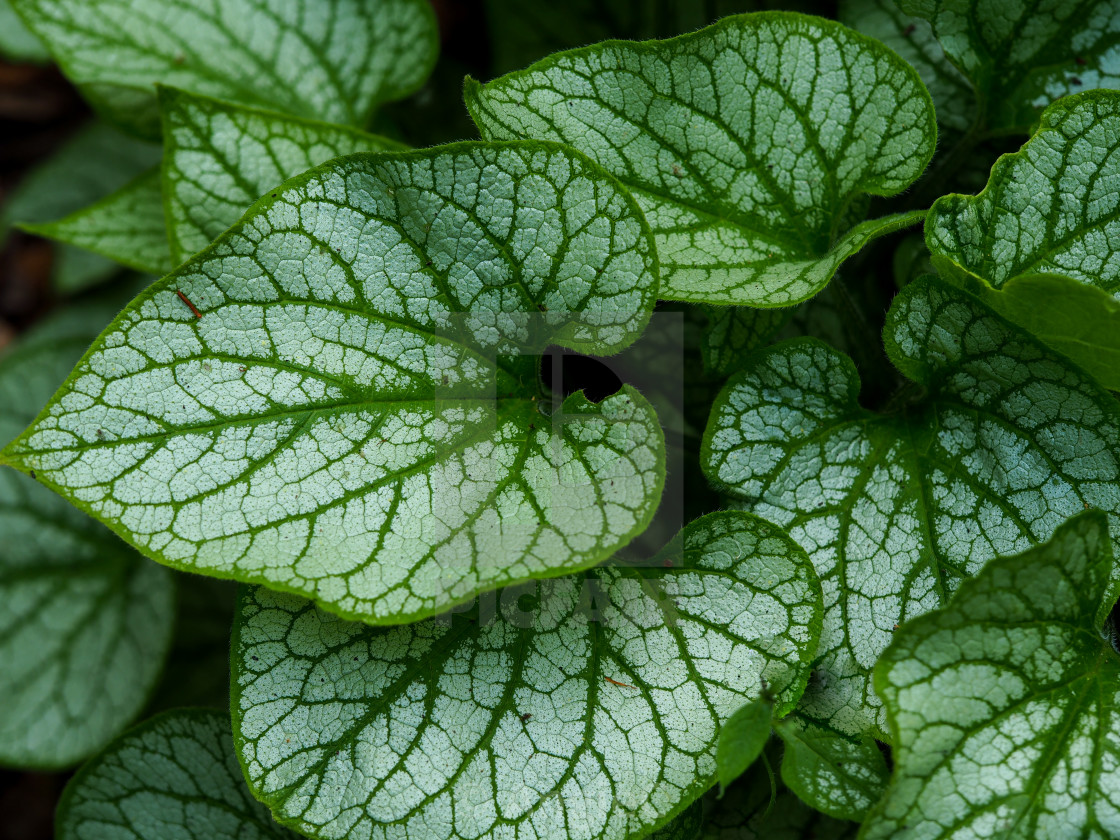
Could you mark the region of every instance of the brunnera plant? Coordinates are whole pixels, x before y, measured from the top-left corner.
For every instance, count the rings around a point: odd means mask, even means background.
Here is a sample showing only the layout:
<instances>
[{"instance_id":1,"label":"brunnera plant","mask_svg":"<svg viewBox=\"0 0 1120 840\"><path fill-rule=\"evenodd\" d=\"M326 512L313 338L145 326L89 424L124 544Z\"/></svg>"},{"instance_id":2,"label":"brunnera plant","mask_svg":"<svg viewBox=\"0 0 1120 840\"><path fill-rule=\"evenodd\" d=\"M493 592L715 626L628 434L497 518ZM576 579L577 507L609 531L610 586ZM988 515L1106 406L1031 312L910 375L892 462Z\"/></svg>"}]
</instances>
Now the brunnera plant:
<instances>
[{"instance_id":1,"label":"brunnera plant","mask_svg":"<svg viewBox=\"0 0 1120 840\"><path fill-rule=\"evenodd\" d=\"M1120 123L1120 3L990 6L968 1L844 0L834 21L814 7L772 10L627 2L530 12L493 0L488 24L499 76L480 50L460 90L445 84L463 65L438 61L437 18L425 0L243 0L215 3L7 0L0 49L17 58L57 62L100 120L28 179L1 218L55 242L60 307L0 356L4 470L0 477L0 764L48 771L82 765L57 804L58 838L256 837L595 840L785 837L1120 838L1120 662L1112 613L1120 588ZM437 110L474 121L449 144ZM639 386L624 375L635 363L653 374Z\"/></svg>"}]
</instances>

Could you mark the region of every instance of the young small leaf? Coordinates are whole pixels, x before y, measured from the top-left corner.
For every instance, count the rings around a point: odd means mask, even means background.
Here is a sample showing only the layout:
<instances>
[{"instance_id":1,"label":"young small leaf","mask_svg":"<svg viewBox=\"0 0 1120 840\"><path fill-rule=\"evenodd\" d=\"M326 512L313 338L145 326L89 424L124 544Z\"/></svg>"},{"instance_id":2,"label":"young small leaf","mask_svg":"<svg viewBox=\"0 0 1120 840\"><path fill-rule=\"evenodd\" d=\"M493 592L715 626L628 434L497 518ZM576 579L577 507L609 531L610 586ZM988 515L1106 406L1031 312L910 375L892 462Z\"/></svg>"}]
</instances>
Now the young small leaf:
<instances>
[{"instance_id":1,"label":"young small leaf","mask_svg":"<svg viewBox=\"0 0 1120 840\"><path fill-rule=\"evenodd\" d=\"M888 711L894 743L895 769L888 792L871 814L860 836L866 840L905 836L961 840L996 836L1010 840L1061 840L1065 838L1112 837L1120 833L1120 778L1116 772L1120 759L1120 658L1101 632L1100 616L1115 602L1114 556L1105 515L1086 511L1057 530L1051 540L1024 553L992 561L974 579L963 583L948 605L906 625L875 667L875 686Z\"/></svg>"},{"instance_id":2,"label":"young small leaf","mask_svg":"<svg viewBox=\"0 0 1120 840\"><path fill-rule=\"evenodd\" d=\"M123 265L154 275L166 274L173 266L169 251L158 170L153 169L97 202L56 221L21 225L29 232L97 253Z\"/></svg>"},{"instance_id":3,"label":"young small leaf","mask_svg":"<svg viewBox=\"0 0 1120 840\"><path fill-rule=\"evenodd\" d=\"M630 187L652 227L662 268L662 298L781 308L809 298L825 286L842 262L874 238L921 221L922 212L903 213L854 224L849 209L865 195L895 195L919 177L933 154L936 136L933 105L915 69L878 42L827 20L789 13L760 13L730 17L698 32L663 41L605 43L554 55L529 68L482 85L467 79L466 102L484 137L502 139L529 137L563 141L595 159Z\"/></svg>"},{"instance_id":4,"label":"young small leaf","mask_svg":"<svg viewBox=\"0 0 1120 840\"><path fill-rule=\"evenodd\" d=\"M233 0L181 3L171 0L10 0L26 22L45 43L66 74L99 112L119 126L146 136L159 136L159 122L154 85L158 83L304 117L360 126L367 123L378 103L397 99L418 88L433 67L438 46L434 15L426 0L304 0L292 3L274 3L263 0Z\"/></svg>"},{"instance_id":5,"label":"young small leaf","mask_svg":"<svg viewBox=\"0 0 1120 840\"><path fill-rule=\"evenodd\" d=\"M705 435L702 458L706 475L741 505L785 527L813 558L824 587L826 614L820 657L800 710L807 718L845 734L885 733L885 719L870 684L870 671L899 624L944 604L957 585L993 557L1023 550L1047 537L1072 514L1091 506L1120 517L1120 404L1087 375L962 292L927 276L910 284L894 300L884 333L888 352L902 373L924 388L924 397L902 401L894 413L879 416L858 405L859 379L850 359L813 338L794 340L759 351L717 398Z\"/></svg>"},{"instance_id":6,"label":"young small leaf","mask_svg":"<svg viewBox=\"0 0 1120 840\"><path fill-rule=\"evenodd\" d=\"M716 755L717 775L722 796L733 781L742 775L759 756L770 737L773 705L768 697L761 696L737 710L720 728Z\"/></svg>"},{"instance_id":7,"label":"young small leaf","mask_svg":"<svg viewBox=\"0 0 1120 840\"><path fill-rule=\"evenodd\" d=\"M116 740L81 769L68 784L59 803L56 818L56 840L189 840L298 840L298 836L273 822L266 807L254 800L245 785L233 748L228 716L215 712L180 708L151 718Z\"/></svg>"},{"instance_id":8,"label":"young small leaf","mask_svg":"<svg viewBox=\"0 0 1120 840\"><path fill-rule=\"evenodd\" d=\"M785 746L781 768L782 781L808 806L838 819L862 822L869 808L879 800L885 789L889 775L884 757L875 741L867 736L855 738L840 735L816 725L794 714L776 722L774 727Z\"/></svg>"},{"instance_id":9,"label":"young small leaf","mask_svg":"<svg viewBox=\"0 0 1120 840\"><path fill-rule=\"evenodd\" d=\"M535 358L551 343L604 354L631 344L649 320L657 289L656 260L642 213L611 177L586 158L554 144L473 144L413 153L351 156L310 171L270 193L214 245L141 294L105 331L27 433L5 450L4 456L103 521L146 554L168 565L301 593L344 615L382 624L430 616L481 591L537 576L560 574L599 563L643 530L657 507L664 478L664 440L653 408L630 386L596 404L577 391L555 410L544 404Z\"/></svg>"},{"instance_id":10,"label":"young small leaf","mask_svg":"<svg viewBox=\"0 0 1120 840\"><path fill-rule=\"evenodd\" d=\"M978 0L897 0L902 12L929 20L944 51L972 83L978 98L985 128L1002 132L1028 131L1042 109L1062 97L1092 88L1120 88L1120 0L1085 0L991 4Z\"/></svg>"},{"instance_id":11,"label":"young small leaf","mask_svg":"<svg viewBox=\"0 0 1120 840\"><path fill-rule=\"evenodd\" d=\"M404 148L396 142L350 128L237 105L164 87L158 91L164 139L163 178L171 254L176 263L199 251L236 222L256 199L280 183L332 158L361 151L386 151Z\"/></svg>"},{"instance_id":12,"label":"young small leaf","mask_svg":"<svg viewBox=\"0 0 1120 840\"><path fill-rule=\"evenodd\" d=\"M142 708L157 681L171 638L174 592L170 572L138 556L107 530L28 477L4 469L0 473L0 687L0 764L52 769L66 767L88 756L121 731ZM0 440L14 437L62 379L100 327L117 309L112 303L87 305L60 313L30 333L0 361Z\"/></svg>"},{"instance_id":13,"label":"young small leaf","mask_svg":"<svg viewBox=\"0 0 1120 840\"><path fill-rule=\"evenodd\" d=\"M1120 91L1093 91L1055 103L1043 113L1039 129L1019 152L1001 157L993 167L987 187L977 196L948 195L932 206L926 227L926 240L939 272L958 283L1097 377L1107 387L1120 390L1120 231Z\"/></svg>"},{"instance_id":14,"label":"young small leaf","mask_svg":"<svg viewBox=\"0 0 1120 840\"><path fill-rule=\"evenodd\" d=\"M346 622L303 600L261 588L243 588L232 653L234 737L252 789L280 821L311 837L354 836L427 840L433 835L502 838L509 832L549 840L623 839L662 825L712 786L718 728L766 685L781 715L801 696L820 625L820 592L808 557L779 529L745 513L723 511L695 521L649 568L611 567L506 590L493 617L483 601L474 617L449 616L386 629Z\"/></svg>"},{"instance_id":15,"label":"young small leaf","mask_svg":"<svg viewBox=\"0 0 1120 840\"><path fill-rule=\"evenodd\" d=\"M837 15L841 22L885 44L914 66L929 91L935 106L938 125L957 132L966 132L975 119L976 102L970 83L947 58L928 21L903 13L894 0L840 0Z\"/></svg>"}]
</instances>

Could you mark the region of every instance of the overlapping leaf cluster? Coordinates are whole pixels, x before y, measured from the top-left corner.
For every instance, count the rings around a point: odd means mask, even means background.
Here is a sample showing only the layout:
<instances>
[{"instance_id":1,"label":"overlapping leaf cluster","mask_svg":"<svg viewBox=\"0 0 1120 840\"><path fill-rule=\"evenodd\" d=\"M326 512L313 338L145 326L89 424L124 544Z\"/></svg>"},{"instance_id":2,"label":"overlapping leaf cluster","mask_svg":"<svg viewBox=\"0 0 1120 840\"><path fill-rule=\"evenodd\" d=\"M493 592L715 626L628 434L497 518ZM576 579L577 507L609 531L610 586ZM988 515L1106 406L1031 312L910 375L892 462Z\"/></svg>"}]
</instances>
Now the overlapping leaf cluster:
<instances>
[{"instance_id":1,"label":"overlapping leaf cluster","mask_svg":"<svg viewBox=\"0 0 1120 840\"><path fill-rule=\"evenodd\" d=\"M527 65L483 84L467 77L462 99L482 139L428 146L377 109L422 87L436 60L436 19L424 0L237 0L233 2L10 0L6 55L57 62L103 120L29 181L2 218L56 241L60 292L97 285L123 266L161 279L115 274L124 291L77 298L0 358L6 472L1 476L0 763L55 770L88 758L58 804L59 838L258 837L609 840L780 837L1120 837L1120 667L1110 613L1120 591L1120 343L1120 32L1117 0L995 9L967 0L847 0L836 21L792 11L715 10L615 0L581 14L489 4L497 67ZM541 374L547 353L656 358L658 304L685 313L683 405L626 385L596 400ZM228 711L178 710L206 684L231 619ZM542 36L518 34L517 20L535 20L569 48L541 57ZM675 538L645 557L633 542L655 521ZM239 583L231 616L220 600L195 574ZM662 493L673 478L697 491L684 503ZM697 515L668 530L674 504ZM69 175L105 158L86 183Z\"/></svg>"}]
</instances>

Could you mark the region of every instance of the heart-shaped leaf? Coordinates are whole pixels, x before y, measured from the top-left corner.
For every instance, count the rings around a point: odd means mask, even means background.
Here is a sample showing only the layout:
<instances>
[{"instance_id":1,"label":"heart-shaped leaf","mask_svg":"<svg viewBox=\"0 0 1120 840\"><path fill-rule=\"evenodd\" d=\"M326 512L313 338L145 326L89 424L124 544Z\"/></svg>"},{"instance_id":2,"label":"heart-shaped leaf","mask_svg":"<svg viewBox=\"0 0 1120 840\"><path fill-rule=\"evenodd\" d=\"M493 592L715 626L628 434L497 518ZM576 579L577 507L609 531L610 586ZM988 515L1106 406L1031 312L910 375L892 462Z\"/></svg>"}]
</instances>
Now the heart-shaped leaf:
<instances>
[{"instance_id":1,"label":"heart-shaped leaf","mask_svg":"<svg viewBox=\"0 0 1120 840\"><path fill-rule=\"evenodd\" d=\"M298 840L298 836L271 821L267 808L254 800L245 786L233 747L228 717L215 712L180 708L151 718L119 738L82 768L69 783L59 803L55 821L57 840L191 840Z\"/></svg>"},{"instance_id":2,"label":"heart-shaped leaf","mask_svg":"<svg viewBox=\"0 0 1120 840\"><path fill-rule=\"evenodd\" d=\"M1014 838L1046 840L1116 836L1120 830L1117 804L1120 800L1120 656L1101 632L1100 616L1113 606L1116 596L1113 548L1106 517L1097 511L1083 513L1056 531L1051 541L1022 554L993 561L972 580L966 581L946 606L905 625L875 667L875 686L887 709L894 738L895 771L885 797L873 811L860 837L874 840L905 836L927 838Z\"/></svg>"},{"instance_id":3,"label":"heart-shaped leaf","mask_svg":"<svg viewBox=\"0 0 1120 840\"><path fill-rule=\"evenodd\" d=\"M298 116L360 126L366 124L378 103L399 98L417 88L432 70L438 46L434 15L427 0L305 0L299 3L274 3L257 0L229 0L188 3L164 0L10 0L24 20L44 42L63 70L102 115L131 131L155 138L160 130L154 84L161 83L207 95L280 110Z\"/></svg>"},{"instance_id":4,"label":"heart-shaped leaf","mask_svg":"<svg viewBox=\"0 0 1120 840\"><path fill-rule=\"evenodd\" d=\"M875 741L867 736L856 738L839 735L803 719L795 714L775 723L775 729L785 746L781 769L782 780L801 800L814 809L838 819L860 822L882 795L888 779L888 771L884 757Z\"/></svg>"},{"instance_id":5,"label":"heart-shaped leaf","mask_svg":"<svg viewBox=\"0 0 1120 840\"><path fill-rule=\"evenodd\" d=\"M814 339L793 340L758 352L717 398L705 435L702 459L706 474L738 503L786 528L810 552L822 581L826 612L819 659L800 711L807 717L848 735L887 730L882 709L870 686L870 670L900 624L945 603L958 584L995 556L1017 552L1048 538L1067 517L1089 506L1120 515L1120 403L1084 373L962 292L927 276L905 287L891 307L885 331L886 348L897 367L924 390L889 414L874 414L858 405L859 379L849 358Z\"/></svg>"},{"instance_id":6,"label":"heart-shaped leaf","mask_svg":"<svg viewBox=\"0 0 1120 840\"><path fill-rule=\"evenodd\" d=\"M874 238L922 220L920 211L861 222L865 195L894 195L910 185L930 161L937 136L932 102L915 69L877 41L824 19L788 13L762 13L730 17L698 32L663 41L605 43L553 55L529 68L482 85L467 79L466 102L484 137L500 140L527 137L563 141L593 158L627 184L644 211L654 233L662 270L662 298L763 307L789 306L823 289L842 262Z\"/></svg>"},{"instance_id":7,"label":"heart-shaped leaf","mask_svg":"<svg viewBox=\"0 0 1120 840\"><path fill-rule=\"evenodd\" d=\"M176 263L199 251L238 220L252 202L280 183L332 158L361 151L386 151L404 148L394 141L344 126L296 118L269 111L240 106L164 87L159 92L164 144L163 179L171 253Z\"/></svg>"},{"instance_id":8,"label":"heart-shaped leaf","mask_svg":"<svg viewBox=\"0 0 1120 840\"><path fill-rule=\"evenodd\" d=\"M433 835L493 838L514 835L560 840L628 837L660 827L708 789L715 780L715 751L719 725L766 686L782 714L801 696L819 630L821 594L806 554L779 529L745 513L723 511L695 521L649 568L611 567L507 590L472 616L449 616L386 629L346 622L301 599L260 588L244 588L232 645L235 742L252 789L282 823L312 837L429 838Z\"/></svg>"},{"instance_id":9,"label":"heart-shaped leaf","mask_svg":"<svg viewBox=\"0 0 1120 840\"><path fill-rule=\"evenodd\" d=\"M948 195L933 204L926 225L926 240L938 270L984 300L989 305L1083 367L1109 388L1120 389L1120 218L1120 91L1095 91L1064 99L1044 111L1038 131L1017 153L1001 157L993 167L987 187L977 196Z\"/></svg>"},{"instance_id":10,"label":"heart-shaped leaf","mask_svg":"<svg viewBox=\"0 0 1120 840\"><path fill-rule=\"evenodd\" d=\"M1003 133L1029 130L1041 110L1061 97L1091 88L1120 88L1120 0L1066 0L995 4L974 0L897 0L902 12L929 20L944 51L971 82L975 90L982 128Z\"/></svg>"},{"instance_id":11,"label":"heart-shaped leaf","mask_svg":"<svg viewBox=\"0 0 1120 840\"><path fill-rule=\"evenodd\" d=\"M3 455L102 520L147 555L175 567L263 584L313 597L331 611L380 624L429 616L482 591L532 577L561 574L598 563L643 530L657 506L664 477L664 439L650 404L628 387L594 405L578 393L553 407L539 384L536 357L550 343L608 353L629 344L647 323L656 295L656 259L640 210L604 171L575 152L549 144L466 144L417 153L352 156L313 170L269 194L215 244L140 295L105 331L33 425Z\"/></svg>"},{"instance_id":12,"label":"heart-shaped leaf","mask_svg":"<svg viewBox=\"0 0 1120 840\"><path fill-rule=\"evenodd\" d=\"M0 471L0 679L0 764L60 769L85 758L121 731L142 708L158 679L171 638L174 595L171 573L137 555L107 530L28 477L6 470ZM117 307L112 302L89 304L64 311L25 336L0 362L0 439L10 440L32 416L33 407L43 403Z\"/></svg>"}]
</instances>

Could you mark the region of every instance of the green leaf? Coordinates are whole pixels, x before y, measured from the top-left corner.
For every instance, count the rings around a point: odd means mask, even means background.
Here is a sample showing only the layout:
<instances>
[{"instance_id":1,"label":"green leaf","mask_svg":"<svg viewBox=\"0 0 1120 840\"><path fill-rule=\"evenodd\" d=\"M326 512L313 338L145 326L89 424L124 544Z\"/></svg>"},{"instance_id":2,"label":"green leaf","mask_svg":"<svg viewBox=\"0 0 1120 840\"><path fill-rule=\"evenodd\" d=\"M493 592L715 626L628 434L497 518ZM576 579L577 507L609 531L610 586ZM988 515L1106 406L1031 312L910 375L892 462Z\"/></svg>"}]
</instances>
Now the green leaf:
<instances>
[{"instance_id":1,"label":"green leaf","mask_svg":"<svg viewBox=\"0 0 1120 840\"><path fill-rule=\"evenodd\" d=\"M856 836L857 824L833 819L807 806L785 786L779 786L775 798L771 800L772 782L768 777L763 765L760 761L745 775L735 782L721 799L706 802L709 806L700 840L841 840L850 840Z\"/></svg>"},{"instance_id":2,"label":"green leaf","mask_svg":"<svg viewBox=\"0 0 1120 840\"><path fill-rule=\"evenodd\" d=\"M884 756L873 739L866 736L855 739L825 729L795 714L775 723L774 728L785 745L781 769L782 780L805 804L837 819L862 822L869 808L879 800L885 789L889 774Z\"/></svg>"},{"instance_id":3,"label":"green leaf","mask_svg":"<svg viewBox=\"0 0 1120 840\"><path fill-rule=\"evenodd\" d=\"M451 616L386 629L345 622L303 600L261 588L244 588L231 653L235 741L253 793L270 806L278 820L311 837L336 837L526 836L562 840L629 837L662 826L714 783L718 727L767 685L781 714L801 696L820 624L819 588L806 554L779 529L745 513L722 512L697 520L648 568L610 567L506 590L471 617Z\"/></svg>"},{"instance_id":4,"label":"green leaf","mask_svg":"<svg viewBox=\"0 0 1120 840\"><path fill-rule=\"evenodd\" d=\"M426 0L303 0L297 3L267 3L260 0L226 0L219 4L186 4L168 0L104 0L95 4L80 0L10 0L32 30L44 41L61 67L100 113L125 129L153 138L159 135L159 123L155 83L331 122L365 126L379 102L401 98L419 87L434 65L438 44L434 15Z\"/></svg>"},{"instance_id":5,"label":"green leaf","mask_svg":"<svg viewBox=\"0 0 1120 840\"><path fill-rule=\"evenodd\" d=\"M943 128L958 132L967 132L975 118L976 102L970 83L947 58L928 21L903 13L894 0L840 0L837 16L840 22L884 43L915 68L929 91L935 105L938 124Z\"/></svg>"},{"instance_id":6,"label":"green leaf","mask_svg":"<svg viewBox=\"0 0 1120 840\"><path fill-rule=\"evenodd\" d=\"M747 307L732 307L700 305L708 321L700 347L701 355L706 371L717 376L726 376L739 367L750 353L772 341L794 314L792 309L755 309Z\"/></svg>"},{"instance_id":7,"label":"green leaf","mask_svg":"<svg viewBox=\"0 0 1120 840\"><path fill-rule=\"evenodd\" d=\"M32 479L4 469L0 473L0 663L0 764L54 769L72 765L103 746L137 715L157 681L171 638L174 590L170 573L142 559L110 533ZM0 360L0 439L9 440L27 423L35 406L42 405L114 309L109 303L88 304L64 311L31 332Z\"/></svg>"},{"instance_id":8,"label":"green leaf","mask_svg":"<svg viewBox=\"0 0 1120 840\"><path fill-rule=\"evenodd\" d=\"M119 738L78 772L67 786L57 808L56 840L160 840L196 838L200 840L298 840L298 836L271 821L267 808L254 800L245 786L233 748L228 717L221 713L181 708L151 718Z\"/></svg>"},{"instance_id":9,"label":"green leaf","mask_svg":"<svg viewBox=\"0 0 1120 840\"><path fill-rule=\"evenodd\" d=\"M1120 234L1120 92L1096 91L1061 100L1046 110L1036 134L1016 153L999 158L986 187L978 196L947 195L933 205L926 226L926 240L938 270L1096 376L1107 387L1120 390Z\"/></svg>"},{"instance_id":10,"label":"green leaf","mask_svg":"<svg viewBox=\"0 0 1120 840\"><path fill-rule=\"evenodd\" d=\"M895 770L887 794L871 815L860 837L870 840L905 835L926 838L1017 838L1043 840L1116 836L1120 829L1117 815L1120 787L1116 769L1120 756L1120 709L1116 688L1120 681L1120 658L1101 632L1101 617L1115 602L1114 558L1105 515L1086 511L1056 531L1051 541L1017 556L998 559L961 587L947 606L905 625L875 668L875 687L886 705L895 743Z\"/></svg>"},{"instance_id":11,"label":"green leaf","mask_svg":"<svg viewBox=\"0 0 1120 840\"><path fill-rule=\"evenodd\" d=\"M664 440L654 412L629 386L595 405L578 393L553 406L539 385L537 356L550 344L607 353L628 345L645 328L656 296L656 259L641 212L609 176L587 159L555 144L472 144L412 153L350 156L312 170L269 194L214 245L141 294L106 330L32 426L3 455L103 521L147 555L174 567L266 585L311 597L341 615L377 623L407 621L435 614L478 593L531 577L561 574L599 563L643 530L657 507L664 478Z\"/></svg>"},{"instance_id":12,"label":"green leaf","mask_svg":"<svg viewBox=\"0 0 1120 840\"><path fill-rule=\"evenodd\" d=\"M629 186L652 227L662 269L662 298L779 308L807 299L824 287L842 262L877 237L919 222L924 212L900 213L854 225L851 210L866 195L895 195L921 174L935 149L936 131L932 102L915 70L878 42L824 19L788 13L760 13L730 17L698 32L663 41L605 43L554 55L527 69L482 85L468 78L465 95L468 107L485 138L500 139L531 137L563 141L592 157Z\"/></svg>"},{"instance_id":13,"label":"green leaf","mask_svg":"<svg viewBox=\"0 0 1120 840\"><path fill-rule=\"evenodd\" d=\"M885 733L885 718L870 684L870 670L899 624L944 604L959 584L994 556L1018 552L1048 538L1067 517L1089 506L1120 515L1120 404L1087 375L959 290L926 277L909 284L894 300L885 329L886 348L898 369L923 390L896 399L893 413L875 414L858 405L859 379L849 358L813 339L794 340L759 351L717 398L705 435L702 462L707 476L741 505L782 526L810 553L822 581L826 612L819 661L801 707L805 717L845 734Z\"/></svg>"},{"instance_id":14,"label":"green leaf","mask_svg":"<svg viewBox=\"0 0 1120 840\"><path fill-rule=\"evenodd\" d=\"M744 773L762 752L770 737L773 704L765 694L736 710L720 729L716 755L717 775L722 795L732 782Z\"/></svg>"},{"instance_id":15,"label":"green leaf","mask_svg":"<svg viewBox=\"0 0 1120 840\"><path fill-rule=\"evenodd\" d=\"M168 239L164 220L159 171L153 168L103 199L56 221L21 225L26 231L94 252L121 264L154 275L163 275L173 268L168 248Z\"/></svg>"},{"instance_id":16,"label":"green leaf","mask_svg":"<svg viewBox=\"0 0 1120 840\"><path fill-rule=\"evenodd\" d=\"M291 117L272 112L239 106L165 87L159 90L164 142L163 179L171 253L176 263L199 251L236 222L256 199L282 182L332 158L360 151L386 151L404 148L394 141L347 127Z\"/></svg>"},{"instance_id":17,"label":"green leaf","mask_svg":"<svg viewBox=\"0 0 1120 840\"><path fill-rule=\"evenodd\" d=\"M1034 0L1030 2L990 3L979 0L897 0L902 12L928 19L945 53L972 83L979 103L980 124L989 130L1006 133L1028 131L1042 109L1064 96L1093 88L1120 88L1120 0Z\"/></svg>"},{"instance_id":18,"label":"green leaf","mask_svg":"<svg viewBox=\"0 0 1120 840\"><path fill-rule=\"evenodd\" d=\"M51 222L81 209L113 192L158 162L160 153L159 146L128 137L101 123L93 123L80 131L42 164L26 176L5 203L0 219L0 235L6 234L10 225ZM100 282L119 270L116 262L71 246L56 247L52 275L53 284L64 293L75 292Z\"/></svg>"},{"instance_id":19,"label":"green leaf","mask_svg":"<svg viewBox=\"0 0 1120 840\"><path fill-rule=\"evenodd\" d=\"M28 29L13 9L10 0L0 0L0 56L12 61L23 62L46 63L50 58L50 54L40 40Z\"/></svg>"}]
</instances>

